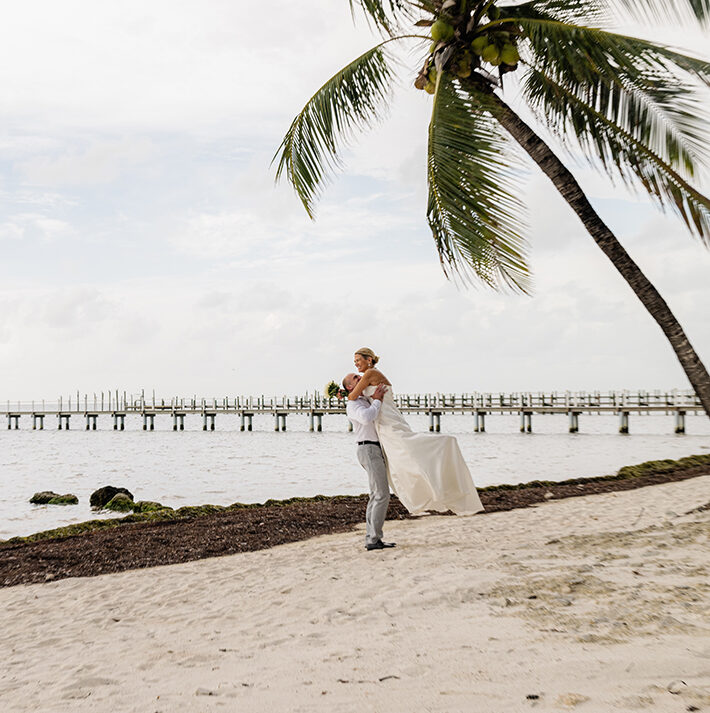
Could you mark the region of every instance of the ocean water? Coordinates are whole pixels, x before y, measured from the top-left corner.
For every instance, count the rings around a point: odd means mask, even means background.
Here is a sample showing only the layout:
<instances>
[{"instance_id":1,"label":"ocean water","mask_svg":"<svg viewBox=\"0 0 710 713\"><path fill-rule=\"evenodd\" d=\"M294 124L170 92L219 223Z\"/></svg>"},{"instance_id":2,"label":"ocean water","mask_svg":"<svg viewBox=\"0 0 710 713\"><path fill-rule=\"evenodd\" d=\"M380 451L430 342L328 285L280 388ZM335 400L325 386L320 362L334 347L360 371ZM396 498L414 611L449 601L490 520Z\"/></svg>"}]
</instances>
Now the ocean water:
<instances>
[{"instance_id":1,"label":"ocean water","mask_svg":"<svg viewBox=\"0 0 710 713\"><path fill-rule=\"evenodd\" d=\"M254 432L239 432L239 417L218 415L215 431L203 432L200 416L186 417L185 432L173 432L170 416L157 416L155 432L143 432L140 416L127 416L125 432L114 432L109 418L100 419L98 431L86 431L73 424L75 430L58 431L52 419L47 419L47 431L31 431L25 418L21 430L0 430L0 539L27 534L97 517L87 505L90 493L107 484L127 487L137 499L155 500L174 507L203 503L224 504L320 494L357 494L367 491L367 476L356 461L354 436L347 432L345 416L324 416L322 433L309 433L307 416L288 416L288 431L275 434L271 416L254 417ZM518 416L487 416L485 433L474 433L472 415L442 416L442 431L456 436L478 486L546 479L555 480L614 473L623 465L661 458L674 458L710 452L710 420L703 416L686 417L686 435L675 435L673 415L630 415L630 435L619 435L617 416L580 416L580 434L569 434L566 415L533 416L534 434L520 434ZM81 504L75 506L34 506L28 499L40 489L78 495ZM408 419L414 430L428 431L428 416L411 415Z\"/></svg>"}]
</instances>

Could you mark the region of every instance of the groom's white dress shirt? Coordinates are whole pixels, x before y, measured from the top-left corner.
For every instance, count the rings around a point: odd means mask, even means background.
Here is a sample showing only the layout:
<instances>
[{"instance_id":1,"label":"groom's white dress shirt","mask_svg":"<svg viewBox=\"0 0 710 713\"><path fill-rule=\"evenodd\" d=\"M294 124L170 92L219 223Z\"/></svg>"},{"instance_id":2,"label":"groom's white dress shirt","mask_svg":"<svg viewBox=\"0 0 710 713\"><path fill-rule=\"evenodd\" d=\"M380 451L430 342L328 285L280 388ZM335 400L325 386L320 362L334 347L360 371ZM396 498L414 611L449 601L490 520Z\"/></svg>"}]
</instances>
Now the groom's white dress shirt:
<instances>
[{"instance_id":1,"label":"groom's white dress shirt","mask_svg":"<svg viewBox=\"0 0 710 713\"><path fill-rule=\"evenodd\" d=\"M346 414L353 425L353 429L357 441L379 441L378 435L374 426L374 422L378 415L381 407L381 400L375 400L370 404L365 397L359 397L358 399L347 402L346 409Z\"/></svg>"}]
</instances>

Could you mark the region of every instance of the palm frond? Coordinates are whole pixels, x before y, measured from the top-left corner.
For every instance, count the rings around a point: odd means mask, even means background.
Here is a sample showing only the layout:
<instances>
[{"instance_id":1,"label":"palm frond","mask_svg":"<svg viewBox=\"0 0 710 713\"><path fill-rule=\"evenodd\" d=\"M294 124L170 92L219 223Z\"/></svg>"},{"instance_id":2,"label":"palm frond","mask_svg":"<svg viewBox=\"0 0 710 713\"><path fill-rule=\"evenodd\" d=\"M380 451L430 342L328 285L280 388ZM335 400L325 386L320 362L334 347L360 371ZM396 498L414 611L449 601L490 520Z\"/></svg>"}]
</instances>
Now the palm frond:
<instances>
[{"instance_id":1,"label":"palm frond","mask_svg":"<svg viewBox=\"0 0 710 713\"><path fill-rule=\"evenodd\" d=\"M449 277L458 276L467 282L475 277L492 287L508 286L516 291L528 293L531 285L526 258L526 244L522 235L525 225L525 208L516 196L515 173L521 169L515 162L516 150L491 115L489 101L484 93L470 85L464 86L448 74L439 72L429 133L427 165L429 195L427 216L445 274Z\"/></svg>"},{"instance_id":2,"label":"palm frond","mask_svg":"<svg viewBox=\"0 0 710 713\"><path fill-rule=\"evenodd\" d=\"M646 41L584 26L563 23L537 14L533 16L519 17L518 21L525 30L529 42L523 53L529 64L541 70L554 81L606 116L676 169L690 176L695 174L696 164L710 161L710 119L704 102L700 100L694 78L710 80L710 64L688 57ZM693 74L693 78L678 72L678 67Z\"/></svg>"},{"instance_id":3,"label":"palm frond","mask_svg":"<svg viewBox=\"0 0 710 713\"><path fill-rule=\"evenodd\" d=\"M594 17L601 19L608 18L620 10L636 20L658 24L668 23L677 24L695 20L702 26L706 26L710 20L710 0L533 0L514 7L515 11L519 8L530 8L553 13L560 19L569 20L579 20L584 18L588 22Z\"/></svg>"},{"instance_id":4,"label":"palm frond","mask_svg":"<svg viewBox=\"0 0 710 713\"><path fill-rule=\"evenodd\" d=\"M598 26L574 21L526 4L507 9L505 19L499 22L515 22L523 27L533 53L542 61L559 65L559 73L571 73L572 77L581 76L585 80L592 78L597 71L604 70L611 71L617 67L629 74L647 69L657 69L671 73L678 68L710 87L710 62L687 55L661 44L604 30Z\"/></svg>"},{"instance_id":5,"label":"palm frond","mask_svg":"<svg viewBox=\"0 0 710 713\"><path fill-rule=\"evenodd\" d=\"M354 17L356 7L359 7L366 17L377 29L386 34L392 36L400 32L403 27L411 22L416 15L416 9L421 3L410 0L349 0L350 10ZM425 5L431 4L426 0L422 0Z\"/></svg>"},{"instance_id":6,"label":"palm frond","mask_svg":"<svg viewBox=\"0 0 710 713\"><path fill-rule=\"evenodd\" d=\"M710 16L710 0L607 0L611 6L620 6L628 12L631 17L644 21L649 21L657 24L670 23L686 23L690 19L695 19L702 25L707 26Z\"/></svg>"},{"instance_id":7,"label":"palm frond","mask_svg":"<svg viewBox=\"0 0 710 713\"><path fill-rule=\"evenodd\" d=\"M314 218L314 204L334 171L341 166L340 150L352 137L356 130L363 130L375 124L387 108L394 78L391 59L384 48L384 41L356 59L327 81L311 98L293 121L275 155L272 163L278 159L276 181L280 179L285 172L310 217Z\"/></svg>"},{"instance_id":8,"label":"palm frond","mask_svg":"<svg viewBox=\"0 0 710 713\"><path fill-rule=\"evenodd\" d=\"M703 242L710 245L710 201L635 135L609 118L595 107L587 103L568 88L557 82L540 68L531 68L525 78L524 93L529 103L544 118L546 125L561 138L563 146L569 150L568 140L575 138L589 162L595 168L601 167L613 178L618 176L631 188L638 188L638 183L664 210L670 206L683 220L691 231L697 234Z\"/></svg>"}]
</instances>

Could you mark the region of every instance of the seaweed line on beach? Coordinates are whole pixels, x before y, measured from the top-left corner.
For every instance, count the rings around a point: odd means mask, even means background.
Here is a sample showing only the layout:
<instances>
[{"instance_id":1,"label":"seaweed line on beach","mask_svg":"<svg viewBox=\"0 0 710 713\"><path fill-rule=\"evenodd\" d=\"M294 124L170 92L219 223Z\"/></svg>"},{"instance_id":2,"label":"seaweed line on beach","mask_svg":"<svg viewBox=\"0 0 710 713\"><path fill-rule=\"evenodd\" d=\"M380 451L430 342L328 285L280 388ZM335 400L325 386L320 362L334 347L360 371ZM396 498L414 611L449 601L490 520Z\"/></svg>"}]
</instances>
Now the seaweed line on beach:
<instances>
[{"instance_id":1,"label":"seaweed line on beach","mask_svg":"<svg viewBox=\"0 0 710 713\"><path fill-rule=\"evenodd\" d=\"M294 498L251 504L236 503L229 506L206 505L135 513L122 518L89 521L0 542L0 587L51 581L68 577L89 576L258 550L326 534L350 531L364 520L368 496L318 496L308 498ZM652 461L622 468L616 475L572 479L560 482L534 481L517 485L490 486L479 491L486 513L529 507L549 500L631 489L710 474L710 455L697 455L675 460ZM388 519L408 519L412 517L394 496L388 510Z\"/></svg>"}]
</instances>

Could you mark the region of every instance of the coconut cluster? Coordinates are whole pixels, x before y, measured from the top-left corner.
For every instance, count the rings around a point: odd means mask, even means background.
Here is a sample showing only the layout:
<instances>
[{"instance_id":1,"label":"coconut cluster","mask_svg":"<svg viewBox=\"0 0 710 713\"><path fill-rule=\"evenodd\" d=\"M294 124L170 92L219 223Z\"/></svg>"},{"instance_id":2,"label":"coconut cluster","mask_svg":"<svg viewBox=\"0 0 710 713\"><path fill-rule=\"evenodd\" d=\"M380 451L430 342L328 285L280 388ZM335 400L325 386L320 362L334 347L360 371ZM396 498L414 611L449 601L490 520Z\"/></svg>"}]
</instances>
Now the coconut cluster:
<instances>
[{"instance_id":1,"label":"coconut cluster","mask_svg":"<svg viewBox=\"0 0 710 713\"><path fill-rule=\"evenodd\" d=\"M437 71L434 60L434 54L448 47L454 50L446 60L445 69L464 79L470 77L473 71L485 62L497 68L500 74L516 70L519 59L518 43L522 35L522 29L515 23L505 22L484 30L480 27L500 19L500 9L493 5L486 10L487 23L484 19L479 19L478 26L470 27L472 23L470 13L462 9L459 15L455 14L459 5L466 7L466 1L448 0L442 4L442 11L430 26L431 40L430 54L415 81L415 87L433 94L435 90Z\"/></svg>"}]
</instances>

